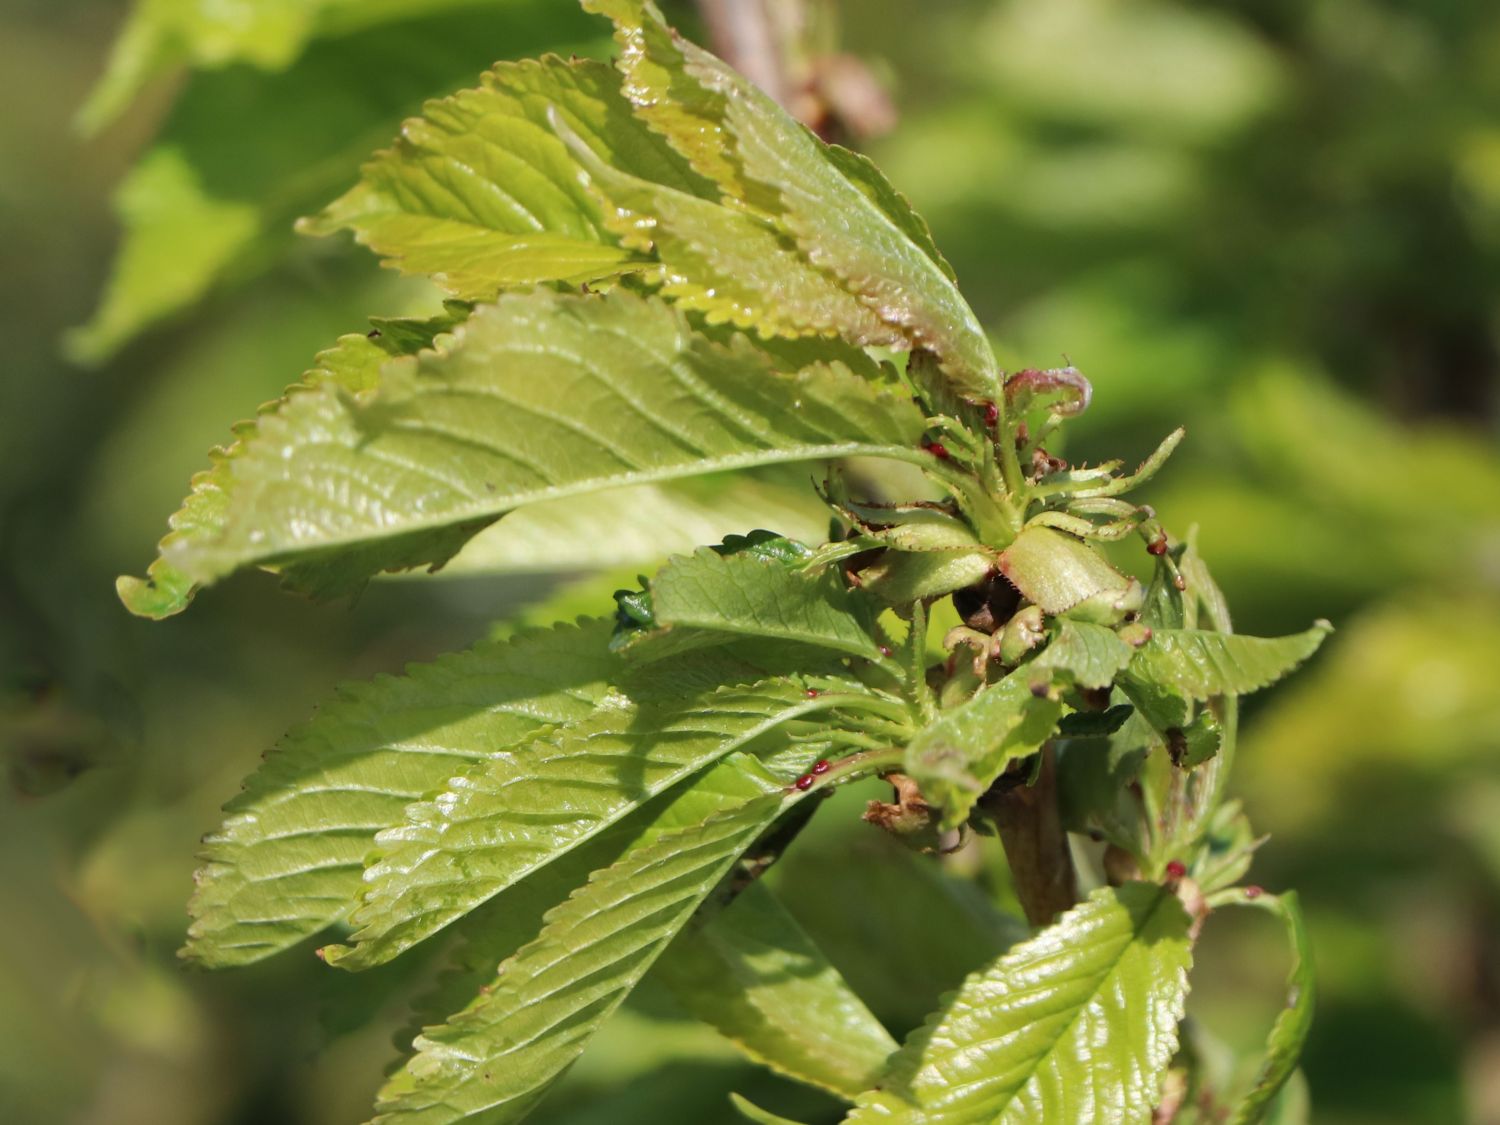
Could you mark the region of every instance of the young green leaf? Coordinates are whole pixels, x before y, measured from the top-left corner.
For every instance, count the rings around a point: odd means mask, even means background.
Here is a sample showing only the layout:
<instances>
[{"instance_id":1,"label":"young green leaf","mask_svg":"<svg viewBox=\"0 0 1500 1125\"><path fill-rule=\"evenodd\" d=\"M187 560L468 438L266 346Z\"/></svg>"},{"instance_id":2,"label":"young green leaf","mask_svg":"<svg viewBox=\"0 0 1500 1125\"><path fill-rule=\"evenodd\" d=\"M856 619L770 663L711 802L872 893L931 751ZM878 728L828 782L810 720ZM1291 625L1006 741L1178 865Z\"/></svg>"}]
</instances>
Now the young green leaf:
<instances>
[{"instance_id":1,"label":"young green leaf","mask_svg":"<svg viewBox=\"0 0 1500 1125\"><path fill-rule=\"evenodd\" d=\"M1055 634L1049 643L1027 666L1035 671L1044 669L1051 673L1061 673L1081 687L1100 689L1108 687L1129 664L1135 652L1114 630L1092 623L1061 619L1056 624Z\"/></svg>"},{"instance_id":2,"label":"young green leaf","mask_svg":"<svg viewBox=\"0 0 1500 1125\"><path fill-rule=\"evenodd\" d=\"M347 946L326 947L326 961L356 970L384 962L463 916L501 891L597 834L650 799L791 719L829 707L835 696L809 698L803 682L789 677L729 687L748 670L730 657L694 655L669 673L653 669L662 686L655 690L610 692L591 717L479 763L430 800L409 806L405 824L378 835L381 852L365 874L367 890L350 923L358 927Z\"/></svg>"},{"instance_id":3,"label":"young green leaf","mask_svg":"<svg viewBox=\"0 0 1500 1125\"><path fill-rule=\"evenodd\" d=\"M1280 916L1286 925L1293 956L1293 964L1289 975L1286 1004L1276 1017L1267 1044L1267 1053L1249 1091L1230 1116L1230 1125L1254 1125L1263 1120L1272 1103L1294 1072L1309 1034L1315 1006L1315 983L1309 939L1295 893L1289 892L1274 896L1263 894L1251 899L1240 892L1235 901L1265 909Z\"/></svg>"},{"instance_id":4,"label":"young green leaf","mask_svg":"<svg viewBox=\"0 0 1500 1125\"><path fill-rule=\"evenodd\" d=\"M487 299L504 289L546 281L579 283L602 280L642 268L648 259L621 246L605 226L599 204L580 177L578 162L550 124L554 114L582 149L630 173L690 194L712 190L634 116L619 90L619 76L607 65L589 60L566 61L555 57L497 65L483 76L481 87L428 103L422 116L406 122L396 143L365 166L360 183L299 229L321 235L345 228L402 272L429 276L446 291L465 298Z\"/></svg>"},{"instance_id":5,"label":"young green leaf","mask_svg":"<svg viewBox=\"0 0 1500 1125\"><path fill-rule=\"evenodd\" d=\"M744 553L726 555L703 548L691 556L672 559L650 582L655 624L662 628L679 627L800 642L876 661L883 659L875 628L876 606L858 591L848 589L835 568L804 570Z\"/></svg>"},{"instance_id":6,"label":"young green leaf","mask_svg":"<svg viewBox=\"0 0 1500 1125\"><path fill-rule=\"evenodd\" d=\"M1183 1013L1191 954L1190 919L1175 895L1158 885L1133 882L1117 888L1102 888L1047 929L971 977L932 1020L906 1042L880 1087L865 1093L845 1122L854 1125L896 1120L907 1125L953 1125L1091 1121L1148 1122L1177 1041L1177 1025Z\"/></svg>"},{"instance_id":7,"label":"young green leaf","mask_svg":"<svg viewBox=\"0 0 1500 1125\"><path fill-rule=\"evenodd\" d=\"M1125 594L1129 582L1092 546L1060 531L1042 526L1026 528L1001 554L999 565L1008 580L1028 599L1052 615L1062 614L1093 598L1103 595Z\"/></svg>"},{"instance_id":8,"label":"young green leaf","mask_svg":"<svg viewBox=\"0 0 1500 1125\"><path fill-rule=\"evenodd\" d=\"M917 734L907 747L905 770L919 785L925 798L944 809L940 827L953 829L964 822L973 806L1010 763L1036 752L1055 730L1063 706L1055 699L1032 692L1032 678L1023 667L994 684L982 688L972 699L948 711Z\"/></svg>"},{"instance_id":9,"label":"young green leaf","mask_svg":"<svg viewBox=\"0 0 1500 1125\"><path fill-rule=\"evenodd\" d=\"M227 808L223 828L208 838L191 910L194 918L184 956L213 967L247 964L278 952L345 916L358 900L366 857L379 830L402 823L404 809L479 761L505 751L544 727L582 720L593 710L620 664L607 652L608 622L597 621L522 635L507 643L487 642L395 676L346 687L314 719L289 733Z\"/></svg>"},{"instance_id":10,"label":"young green leaf","mask_svg":"<svg viewBox=\"0 0 1500 1125\"><path fill-rule=\"evenodd\" d=\"M605 201L608 226L630 246L652 252L663 265L659 275L660 293L685 309L702 312L710 323L731 323L767 336L838 335L858 345L902 346L902 336L841 285L807 261L796 247L773 223L752 214L620 173L583 151L576 155Z\"/></svg>"},{"instance_id":11,"label":"young green leaf","mask_svg":"<svg viewBox=\"0 0 1500 1125\"><path fill-rule=\"evenodd\" d=\"M439 1024L482 999L501 964L541 933L546 915L587 883L592 873L610 867L635 848L650 844L665 834L696 826L718 813L783 786L797 775L771 769L767 777L767 761L738 750L684 784L661 794L580 845L512 885L454 925L458 943L432 987L414 1001L410 1024L397 1042L405 1049L424 1027Z\"/></svg>"},{"instance_id":12,"label":"young green leaf","mask_svg":"<svg viewBox=\"0 0 1500 1125\"><path fill-rule=\"evenodd\" d=\"M300 564L289 578L325 592L352 587L383 568L443 563L478 529L516 506L611 488L750 466L863 454L918 461L922 418L914 406L842 370L816 367L788 375L771 371L766 358L749 347L725 348L694 332L678 312L621 291L603 296L571 296L541 291L506 297L477 311L437 352L385 368L376 389L355 396L327 386L293 395L248 438L236 458L219 534L169 543L167 561L197 581L209 582L247 564Z\"/></svg>"},{"instance_id":13,"label":"young green leaf","mask_svg":"<svg viewBox=\"0 0 1500 1125\"><path fill-rule=\"evenodd\" d=\"M1277 638L1261 638L1199 630L1157 630L1132 659L1128 672L1133 680L1170 687L1197 701L1219 696L1254 692L1274 683L1312 655L1333 628L1322 620L1303 633Z\"/></svg>"},{"instance_id":14,"label":"young green leaf","mask_svg":"<svg viewBox=\"0 0 1500 1125\"><path fill-rule=\"evenodd\" d=\"M504 964L488 994L442 1027L431 1029L417 1041L418 1055L381 1091L377 1125L437 1125L472 1120L501 1125L522 1120L584 1048L589 1037L618 1006L740 856L800 794L772 791L695 826L662 836L599 873L550 915L540 936Z\"/></svg>"},{"instance_id":15,"label":"young green leaf","mask_svg":"<svg viewBox=\"0 0 1500 1125\"><path fill-rule=\"evenodd\" d=\"M591 0L584 5L615 20L628 96L642 115L726 193L770 217L793 238L811 264L838 279L911 346L936 353L950 379L968 393L992 400L1000 397L999 372L986 337L943 267L907 234L916 224L893 219L886 208L897 209L895 193L852 160L828 155L827 147L755 86L712 55L674 35L651 0ZM851 182L843 168L859 168L862 184Z\"/></svg>"},{"instance_id":16,"label":"young green leaf","mask_svg":"<svg viewBox=\"0 0 1500 1125\"><path fill-rule=\"evenodd\" d=\"M718 1030L751 1057L783 1075L825 1089L850 1101L873 1083L897 1044L762 881L749 886L722 912L683 931L654 971L686 1010Z\"/></svg>"}]
</instances>

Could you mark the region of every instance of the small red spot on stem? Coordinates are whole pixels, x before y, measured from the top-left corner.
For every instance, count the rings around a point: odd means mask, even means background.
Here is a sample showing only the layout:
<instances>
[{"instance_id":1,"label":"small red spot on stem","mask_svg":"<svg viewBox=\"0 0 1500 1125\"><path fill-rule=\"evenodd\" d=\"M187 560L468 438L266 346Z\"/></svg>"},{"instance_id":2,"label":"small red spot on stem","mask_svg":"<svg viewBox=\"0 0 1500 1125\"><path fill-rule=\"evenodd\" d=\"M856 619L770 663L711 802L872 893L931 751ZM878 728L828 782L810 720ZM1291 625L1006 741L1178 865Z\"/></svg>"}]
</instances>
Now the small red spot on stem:
<instances>
[{"instance_id":1,"label":"small red spot on stem","mask_svg":"<svg viewBox=\"0 0 1500 1125\"><path fill-rule=\"evenodd\" d=\"M946 460L950 458L950 453L943 444L935 442L924 443L924 448L935 457L940 460Z\"/></svg>"},{"instance_id":2,"label":"small red spot on stem","mask_svg":"<svg viewBox=\"0 0 1500 1125\"><path fill-rule=\"evenodd\" d=\"M890 646L881 645L877 647L882 657L888 658L893 655L893 651Z\"/></svg>"},{"instance_id":3,"label":"small red spot on stem","mask_svg":"<svg viewBox=\"0 0 1500 1125\"><path fill-rule=\"evenodd\" d=\"M998 423L999 417L999 410L998 405L994 402L986 402L984 405L984 420L987 425L993 427Z\"/></svg>"},{"instance_id":4,"label":"small red spot on stem","mask_svg":"<svg viewBox=\"0 0 1500 1125\"><path fill-rule=\"evenodd\" d=\"M1261 896L1264 892L1263 888L1257 885L1249 885L1244 888L1244 894L1247 899L1255 899Z\"/></svg>"},{"instance_id":5,"label":"small red spot on stem","mask_svg":"<svg viewBox=\"0 0 1500 1125\"><path fill-rule=\"evenodd\" d=\"M795 781L795 786L798 790L805 791L809 789L814 783L815 779L811 773L800 777Z\"/></svg>"},{"instance_id":6,"label":"small red spot on stem","mask_svg":"<svg viewBox=\"0 0 1500 1125\"><path fill-rule=\"evenodd\" d=\"M1168 863L1166 867L1166 873L1171 880L1181 880L1187 873L1187 868L1181 861L1173 860Z\"/></svg>"},{"instance_id":7,"label":"small red spot on stem","mask_svg":"<svg viewBox=\"0 0 1500 1125\"><path fill-rule=\"evenodd\" d=\"M1160 556L1165 555L1168 549L1168 542L1167 537L1163 534L1153 539L1147 544L1147 552L1154 556Z\"/></svg>"},{"instance_id":8,"label":"small red spot on stem","mask_svg":"<svg viewBox=\"0 0 1500 1125\"><path fill-rule=\"evenodd\" d=\"M810 773L815 776L819 776L828 772L831 767L830 761L819 759L813 766Z\"/></svg>"},{"instance_id":9,"label":"small red spot on stem","mask_svg":"<svg viewBox=\"0 0 1500 1125\"><path fill-rule=\"evenodd\" d=\"M822 694L820 690L813 688L807 688L804 693L807 698L812 699L817 698Z\"/></svg>"}]
</instances>

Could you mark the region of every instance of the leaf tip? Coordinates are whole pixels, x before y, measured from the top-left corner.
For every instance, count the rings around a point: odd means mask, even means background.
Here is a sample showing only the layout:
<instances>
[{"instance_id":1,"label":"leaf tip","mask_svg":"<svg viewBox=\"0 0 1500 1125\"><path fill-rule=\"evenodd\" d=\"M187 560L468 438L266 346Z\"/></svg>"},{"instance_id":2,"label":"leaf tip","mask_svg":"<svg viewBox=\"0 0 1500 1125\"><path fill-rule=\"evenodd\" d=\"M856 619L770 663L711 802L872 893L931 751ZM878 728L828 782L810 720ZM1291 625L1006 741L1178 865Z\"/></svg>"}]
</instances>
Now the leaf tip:
<instances>
[{"instance_id":1,"label":"leaf tip","mask_svg":"<svg viewBox=\"0 0 1500 1125\"><path fill-rule=\"evenodd\" d=\"M145 578L123 575L116 578L115 589L122 604L133 615L154 620L161 620L182 612L187 606L196 592L196 586L182 587L176 582L164 583L153 574Z\"/></svg>"}]
</instances>

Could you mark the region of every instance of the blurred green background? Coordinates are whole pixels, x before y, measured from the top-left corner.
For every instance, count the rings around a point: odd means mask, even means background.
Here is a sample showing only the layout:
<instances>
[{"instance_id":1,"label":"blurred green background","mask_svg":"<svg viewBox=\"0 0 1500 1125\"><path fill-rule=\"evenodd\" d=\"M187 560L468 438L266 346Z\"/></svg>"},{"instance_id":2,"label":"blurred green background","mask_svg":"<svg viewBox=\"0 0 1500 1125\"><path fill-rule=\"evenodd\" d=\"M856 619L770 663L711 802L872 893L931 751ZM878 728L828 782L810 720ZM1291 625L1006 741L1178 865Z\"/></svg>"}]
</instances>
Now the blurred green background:
<instances>
[{"instance_id":1,"label":"blurred green background","mask_svg":"<svg viewBox=\"0 0 1500 1125\"><path fill-rule=\"evenodd\" d=\"M1095 382L1095 407L1076 427L1070 457L1141 456L1179 422L1190 438L1148 497L1179 534L1192 522L1245 632L1284 632L1326 615L1340 630L1312 666L1250 707L1238 781L1265 845L1254 878L1303 892L1323 985L1306 1067L1318 1123L1500 1122L1500 54L1500 7L1491 0L943 0L846 0L834 38L885 85L900 121L865 146L928 218L1006 362L1054 366L1064 354ZM185 616L157 625L129 618L113 596L114 575L140 572L204 452L367 314L422 308L434 299L348 244L294 239L290 220L334 196L422 98L461 87L494 58L608 50L600 25L559 0L300 0L229 5L151 0L92 100L128 11L124 0L8 0L0 14L0 325L7 348L0 398L0 1119L11 1125L335 1125L362 1120L423 964L355 978L322 970L307 952L220 977L177 967L195 844L260 753L336 684L469 643L557 580L530 573L380 582L353 604L305 605L252 576L211 592ZM829 1112L754 1070L647 990L536 1120L571 1125L725 1121L731 1086L789 1112ZM1201 950L1195 1011L1224 1041L1248 1048L1271 1021L1286 965L1270 928L1215 917ZM792 904L835 927L885 924L861 908L872 831L830 809L808 854L779 875ZM955 940L933 963L933 993L988 952ZM900 1031L921 1015L917 996L880 1012Z\"/></svg>"}]
</instances>

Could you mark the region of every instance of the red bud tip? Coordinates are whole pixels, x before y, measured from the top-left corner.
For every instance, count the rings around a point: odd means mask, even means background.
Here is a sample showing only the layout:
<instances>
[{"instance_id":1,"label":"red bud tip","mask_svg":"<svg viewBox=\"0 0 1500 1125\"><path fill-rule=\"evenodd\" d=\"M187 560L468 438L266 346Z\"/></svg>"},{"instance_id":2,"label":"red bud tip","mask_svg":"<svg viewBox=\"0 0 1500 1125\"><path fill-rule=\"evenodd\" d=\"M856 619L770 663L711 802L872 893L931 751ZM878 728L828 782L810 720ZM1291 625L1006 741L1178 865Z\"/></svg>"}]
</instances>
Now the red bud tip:
<instances>
[{"instance_id":1,"label":"red bud tip","mask_svg":"<svg viewBox=\"0 0 1500 1125\"><path fill-rule=\"evenodd\" d=\"M820 776L830 771L831 765L829 761L819 759L813 766L810 773L815 776Z\"/></svg>"},{"instance_id":2,"label":"red bud tip","mask_svg":"<svg viewBox=\"0 0 1500 1125\"><path fill-rule=\"evenodd\" d=\"M1249 885L1244 888L1244 894L1247 899L1255 899L1259 897L1264 893L1263 888L1257 885Z\"/></svg>"},{"instance_id":3,"label":"red bud tip","mask_svg":"<svg viewBox=\"0 0 1500 1125\"><path fill-rule=\"evenodd\" d=\"M1161 556L1166 554L1168 549L1168 540L1164 534L1153 539L1148 543L1147 548L1148 553L1154 556Z\"/></svg>"},{"instance_id":4,"label":"red bud tip","mask_svg":"<svg viewBox=\"0 0 1500 1125\"><path fill-rule=\"evenodd\" d=\"M987 425L993 427L998 423L999 417L999 410L998 405L994 402L986 402L984 405L984 420Z\"/></svg>"},{"instance_id":5,"label":"red bud tip","mask_svg":"<svg viewBox=\"0 0 1500 1125\"><path fill-rule=\"evenodd\" d=\"M809 789L814 783L815 779L811 773L800 777L795 781L795 786L798 790L805 791Z\"/></svg>"},{"instance_id":6,"label":"red bud tip","mask_svg":"<svg viewBox=\"0 0 1500 1125\"><path fill-rule=\"evenodd\" d=\"M1181 862L1177 860L1173 860L1168 863L1166 867L1166 873L1171 880L1179 880L1186 876L1187 872L1186 866Z\"/></svg>"},{"instance_id":7,"label":"red bud tip","mask_svg":"<svg viewBox=\"0 0 1500 1125\"><path fill-rule=\"evenodd\" d=\"M882 657L888 658L893 655L893 650L888 646L882 645L877 647Z\"/></svg>"},{"instance_id":8,"label":"red bud tip","mask_svg":"<svg viewBox=\"0 0 1500 1125\"><path fill-rule=\"evenodd\" d=\"M807 688L804 693L806 697L810 699L817 698L822 694L818 689L812 688Z\"/></svg>"}]
</instances>

